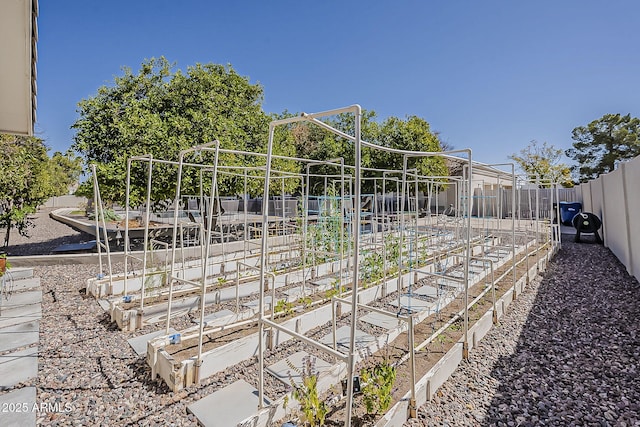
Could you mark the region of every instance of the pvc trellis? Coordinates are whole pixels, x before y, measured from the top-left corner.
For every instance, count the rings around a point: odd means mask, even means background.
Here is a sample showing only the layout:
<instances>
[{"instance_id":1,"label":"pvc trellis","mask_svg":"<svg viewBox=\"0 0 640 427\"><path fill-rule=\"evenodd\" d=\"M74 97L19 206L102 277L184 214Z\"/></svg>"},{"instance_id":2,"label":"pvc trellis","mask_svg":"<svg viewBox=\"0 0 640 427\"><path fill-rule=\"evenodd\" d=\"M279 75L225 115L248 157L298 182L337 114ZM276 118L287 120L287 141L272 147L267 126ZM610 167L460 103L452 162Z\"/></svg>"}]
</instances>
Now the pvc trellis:
<instances>
[{"instance_id":1,"label":"pvc trellis","mask_svg":"<svg viewBox=\"0 0 640 427\"><path fill-rule=\"evenodd\" d=\"M361 159L362 147L403 155L403 164L400 201L405 202L408 169L407 158L414 157L446 156L455 153L463 153L467 155L470 176L472 167L471 150L460 150L443 153L439 152L419 152L399 150L379 146L361 140L361 108L358 104L348 107L311 114L304 113L297 117L271 121L269 128L269 138L267 150L267 161L264 192L264 199L269 197L269 188L275 127L300 122L312 123L353 143L355 163L354 172L353 212L358 224L352 227L353 251L351 255L351 263L353 271L351 302L352 308L351 312L349 350L348 355L336 355L333 349L311 341L305 337L304 341L328 353L335 355L347 363L347 395L345 425L351 426L353 386L356 350L355 343L355 330L357 319L359 272L360 244L360 224L362 171ZM265 318L264 311L264 285L267 268L264 258L261 264L260 316L258 337L259 341L258 357L259 361L259 402L264 402L264 380L263 376L264 364L264 329L265 325L274 329L296 336L295 332ZM345 113L354 114L354 135L347 134L320 120L320 118ZM468 204L467 219L467 231L465 261L465 308L467 305L468 293L468 259L470 255L470 241L471 217L470 204ZM263 211L263 228L262 253L268 253L268 240L266 236L268 224L268 203ZM402 252L405 220L404 214L400 213L400 247ZM402 256L399 256L399 270L398 289L402 289ZM470 177L464 191L470 194ZM465 334L465 348L467 339Z\"/></svg>"},{"instance_id":2,"label":"pvc trellis","mask_svg":"<svg viewBox=\"0 0 640 427\"><path fill-rule=\"evenodd\" d=\"M488 180L495 179L497 188L494 210L499 230L503 211L503 181L511 177L511 246L514 292L516 277L516 238L522 231L519 226L521 221L518 184L513 164L484 165L473 163L470 149L441 152L407 151L378 146L362 140L360 133L361 107L353 106L277 120L270 122L267 154L221 149L218 140L179 152L179 160L173 162L146 156L132 157L127 164L126 213L128 219L129 205L131 162L141 162L146 165L147 181L144 221L144 251L141 258L129 251L129 224L125 221L125 259L135 259L143 263L140 309L144 308L144 278L151 274L147 269L150 237L149 224L154 165L161 162L177 169L176 191L174 200L171 245L164 243L166 251L171 251L164 288L168 288L168 306L166 315L165 334L169 333L175 287L182 283L198 289L200 301L196 379L203 360L204 314L213 243L219 242L223 261L227 255L225 245L230 244L231 222L226 227L220 211L219 181L224 175L233 177L244 182L243 207L242 230L242 258L236 258L236 313L240 311L238 292L240 271L258 272L258 384L259 402L264 402L264 375L265 329L281 331L344 362L347 367L347 384L345 425L351 426L355 369L357 354L355 343L358 308L400 318L410 325L409 339L413 339L414 312L401 304L401 295L410 297L419 276L435 277L444 275L446 265L427 270L419 267L421 251L427 252L432 242L437 242L441 232L450 233L461 249L432 256L435 266L439 261L462 260L463 275L458 280L462 291L463 355L468 356L468 316L471 261L480 262L493 273L495 263L484 255L484 242L480 256L473 256L471 244L491 236L490 223L484 216L476 219L482 226L473 230L472 221L474 195L472 185L476 168L486 174ZM330 259L339 265L338 294L332 301L351 305L348 353L344 353L285 327L275 321L275 276L270 256L271 240L273 233L289 240L289 263L298 251L303 274L300 290L304 296L307 271L313 272L321 259ZM345 164L344 159L313 160L273 155L275 128L301 122L315 125L352 144L354 164ZM385 243L396 238L398 248L396 289L398 313L363 306L358 299L360 282L363 276L362 263L369 253L382 251L384 284L387 280L388 253ZM208 217L196 227L200 246L198 265L202 272L199 279L187 280L181 272L185 267L184 234L181 213L189 198L196 200L199 217ZM425 176L408 167L410 158L439 157L463 163L462 176ZM361 167L361 155L364 147L402 156L402 170L374 170ZM254 228L248 219L249 213L247 185L249 179L264 179L261 219ZM346 134L321 120L325 117L343 113L353 115L354 135ZM199 194L190 195L181 192L185 168L197 168L200 177ZM221 154L238 154L262 159L264 166L249 167L223 164ZM279 171L273 166L276 159L298 161L305 166L301 173ZM318 248L311 240L312 228L310 221L320 230L327 230L327 247ZM301 183L302 195L295 203L285 193L287 179ZM453 190L453 200L446 198L444 210L439 213L442 185ZM413 351L410 351L413 398L410 407L415 410L415 370L413 366ZM259 264L248 264L248 253L255 249L260 251ZM349 300L343 298L342 290L349 274L352 291ZM310 187L310 177L324 183L321 195ZM211 153L212 163L199 163L197 153ZM265 295L269 291L272 299L270 313L266 312ZM559 240L559 226L550 233L554 246ZM538 190L535 194L536 219L540 219ZM321 165L331 172L320 175L314 168ZM372 182L373 192L365 194L362 187ZM498 170L494 166L511 166L511 173ZM534 231L537 241L541 236L537 220ZM260 236L259 247L251 239L252 235ZM127 265L125 261L125 295L127 295ZM370 171L374 176L363 178L363 171ZM370 212L363 214L363 207L370 204ZM557 185L551 183L557 200ZM485 197L483 181L480 197ZM422 196L420 186L428 189ZM435 198L435 216L432 209Z\"/></svg>"}]
</instances>

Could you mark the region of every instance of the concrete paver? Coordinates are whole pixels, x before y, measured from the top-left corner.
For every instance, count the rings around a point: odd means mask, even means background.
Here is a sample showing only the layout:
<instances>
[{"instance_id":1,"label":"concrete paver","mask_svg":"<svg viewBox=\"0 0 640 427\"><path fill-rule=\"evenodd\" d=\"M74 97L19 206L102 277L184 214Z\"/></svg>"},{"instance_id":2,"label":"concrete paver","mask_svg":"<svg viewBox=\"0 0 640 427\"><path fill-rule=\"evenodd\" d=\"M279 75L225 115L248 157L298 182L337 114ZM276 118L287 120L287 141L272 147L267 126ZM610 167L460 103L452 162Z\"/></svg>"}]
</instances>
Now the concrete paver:
<instances>
[{"instance_id":1,"label":"concrete paver","mask_svg":"<svg viewBox=\"0 0 640 427\"><path fill-rule=\"evenodd\" d=\"M8 292L18 292L22 291L36 288L40 286L40 278L26 278L19 280L14 280L12 283L6 284Z\"/></svg>"},{"instance_id":2,"label":"concrete paver","mask_svg":"<svg viewBox=\"0 0 640 427\"><path fill-rule=\"evenodd\" d=\"M245 381L240 380L197 401L188 406L187 410L196 416L200 424L206 427L228 427L237 425L239 422L252 415L256 412L259 402L258 390ZM264 404L268 405L269 401L265 398Z\"/></svg>"},{"instance_id":3,"label":"concrete paver","mask_svg":"<svg viewBox=\"0 0 640 427\"><path fill-rule=\"evenodd\" d=\"M438 303L433 301L427 301L414 297L416 296L411 297L406 295L400 297L400 302L396 299L391 302L390 301L390 305L402 308L412 312L416 312L428 310L434 307Z\"/></svg>"},{"instance_id":4,"label":"concrete paver","mask_svg":"<svg viewBox=\"0 0 640 427\"><path fill-rule=\"evenodd\" d=\"M165 329L157 331L129 339L127 341L137 355L142 356L146 354L147 348L147 343L152 339L160 336L165 335ZM173 334L177 332L174 328L170 328L168 333Z\"/></svg>"},{"instance_id":5,"label":"concrete paver","mask_svg":"<svg viewBox=\"0 0 640 427\"><path fill-rule=\"evenodd\" d=\"M414 294L431 298L438 298L441 293L437 288L430 285L425 285L413 291L415 293Z\"/></svg>"},{"instance_id":6,"label":"concrete paver","mask_svg":"<svg viewBox=\"0 0 640 427\"><path fill-rule=\"evenodd\" d=\"M18 307L6 312L2 311L0 314L0 328L2 328L27 322L31 322L40 319L42 316L41 304L33 305Z\"/></svg>"},{"instance_id":7,"label":"concrete paver","mask_svg":"<svg viewBox=\"0 0 640 427\"><path fill-rule=\"evenodd\" d=\"M0 390L11 387L17 384L28 380L37 377L38 367L37 346L23 350L7 354L0 356Z\"/></svg>"},{"instance_id":8,"label":"concrete paver","mask_svg":"<svg viewBox=\"0 0 640 427\"><path fill-rule=\"evenodd\" d=\"M337 346L343 351L348 350L350 342L350 326L342 326L336 330L336 338ZM363 347L376 340L374 336L357 329L355 331L356 338L355 342L357 347ZM332 333L330 333L321 338L320 342L331 347L333 344L333 337Z\"/></svg>"},{"instance_id":9,"label":"concrete paver","mask_svg":"<svg viewBox=\"0 0 640 427\"><path fill-rule=\"evenodd\" d=\"M27 387L14 390L5 394L0 395L0 409L2 409L0 420L0 424L4 427L16 427L35 426L37 411L33 410L36 403L36 387Z\"/></svg>"},{"instance_id":10,"label":"concrete paver","mask_svg":"<svg viewBox=\"0 0 640 427\"><path fill-rule=\"evenodd\" d=\"M324 360L314 356L310 356L306 351L301 351L293 354L271 365L266 368L266 371L287 385L291 385L292 382L297 385L301 384L302 380L302 375L300 374L305 372L304 367L306 361L310 359L314 373L320 374L330 369L332 365ZM292 369L289 363L296 368Z\"/></svg>"},{"instance_id":11,"label":"concrete paver","mask_svg":"<svg viewBox=\"0 0 640 427\"><path fill-rule=\"evenodd\" d=\"M360 320L367 323L390 330L396 328L402 324L403 320L378 313L372 312L361 317Z\"/></svg>"},{"instance_id":12,"label":"concrete paver","mask_svg":"<svg viewBox=\"0 0 640 427\"><path fill-rule=\"evenodd\" d=\"M31 291L14 293L9 294L7 298L2 300L0 315L8 314L14 309L29 305L40 304L42 300L42 292L39 290L35 291Z\"/></svg>"},{"instance_id":13,"label":"concrete paver","mask_svg":"<svg viewBox=\"0 0 640 427\"><path fill-rule=\"evenodd\" d=\"M30 321L0 329L0 353L35 343L37 343L39 338L39 321Z\"/></svg>"}]
</instances>

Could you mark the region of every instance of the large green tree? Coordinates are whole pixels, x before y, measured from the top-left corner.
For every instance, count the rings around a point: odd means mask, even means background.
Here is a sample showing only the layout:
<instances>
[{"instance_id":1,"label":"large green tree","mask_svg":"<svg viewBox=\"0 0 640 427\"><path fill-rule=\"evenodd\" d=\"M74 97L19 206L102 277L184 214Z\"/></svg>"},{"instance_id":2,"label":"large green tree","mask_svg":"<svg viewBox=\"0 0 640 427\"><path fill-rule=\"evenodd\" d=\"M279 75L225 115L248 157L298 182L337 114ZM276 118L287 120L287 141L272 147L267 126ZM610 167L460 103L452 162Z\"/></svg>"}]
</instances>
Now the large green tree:
<instances>
[{"instance_id":1,"label":"large green tree","mask_svg":"<svg viewBox=\"0 0 640 427\"><path fill-rule=\"evenodd\" d=\"M572 187L571 171L568 165L560 161L563 155L563 151L546 142L540 143L533 139L528 146L523 149L517 154L510 155L509 158L515 161L521 170L531 182L540 182L542 187L549 187L552 183L559 183L566 187Z\"/></svg>"},{"instance_id":2,"label":"large green tree","mask_svg":"<svg viewBox=\"0 0 640 427\"><path fill-rule=\"evenodd\" d=\"M379 146L401 150L421 152L442 152L440 140L437 134L431 131L429 123L420 117L410 116L404 120L394 117L387 118L380 124L377 138L371 141ZM416 168L419 174L425 176L448 176L449 172L443 157L437 156L407 158L407 167L411 169ZM403 170L403 156L376 149L370 149L370 166L380 169ZM427 187L420 187L424 191Z\"/></svg>"},{"instance_id":3,"label":"large green tree","mask_svg":"<svg viewBox=\"0 0 640 427\"><path fill-rule=\"evenodd\" d=\"M423 119L416 116L410 116L405 119L390 117L378 123L375 111L363 111L361 123L362 139L379 146L401 150L441 152L440 141L437 134L431 131L429 124ZM352 143L312 124L304 123L293 125L291 129L298 157L320 160L343 158L348 166L354 164L354 148ZM362 167L378 170L364 170L363 177L368 178L383 176L381 170L403 170L403 156L376 148L364 147L362 151ZM434 157L413 157L408 159L408 168L417 168L420 174L427 176L448 176L448 170L442 157ZM354 134L354 123L352 115L342 114L325 120L328 124L350 135ZM319 174L335 174L339 172L335 167L315 166L313 171ZM364 181L363 192L374 192L374 181L370 179ZM324 181L320 178L311 179L311 186L321 190ZM381 191L379 182L377 191Z\"/></svg>"},{"instance_id":4,"label":"large green tree","mask_svg":"<svg viewBox=\"0 0 640 427\"><path fill-rule=\"evenodd\" d=\"M80 102L78 110L80 117L73 126L76 131L72 148L83 156L87 164L96 164L102 199L123 203L125 199L126 162L131 156L152 155L156 158L177 162L181 150L216 140L220 140L221 148L251 152L265 152L269 117L262 109L263 89L237 73L230 65L198 64L183 71L172 72L173 65L163 57L144 61L137 75L125 67L124 75L115 78L114 85L99 88L97 94ZM172 165L154 164L152 200L159 201L174 198L178 168ZM130 203L135 206L145 199L147 165L143 162L133 162L131 175L132 187ZM223 154L219 164L242 166L258 166L265 161L254 156ZM197 194L199 179L198 168L185 168L182 180L182 194ZM243 190L241 180L225 175L218 180L221 194L239 194ZM185 160L213 165L213 154L205 152L199 158L191 157ZM258 180L252 180L250 190L254 195L260 191ZM280 143L276 148L276 153L288 152ZM295 165L287 163L282 168L295 169Z\"/></svg>"},{"instance_id":5,"label":"large green tree","mask_svg":"<svg viewBox=\"0 0 640 427\"><path fill-rule=\"evenodd\" d=\"M36 211L39 205L51 197L69 193L69 186L75 182L79 176L81 168L77 159L68 154L55 153L51 160L47 154L47 148L41 139L34 137L28 137L0 134L0 147L3 154L0 158L0 226L4 228L5 233L2 246L9 246L10 231L14 227L21 235L28 236L28 229L32 224L27 217Z\"/></svg>"},{"instance_id":6,"label":"large green tree","mask_svg":"<svg viewBox=\"0 0 640 427\"><path fill-rule=\"evenodd\" d=\"M576 161L578 165L574 168L578 173L581 182L596 178L601 174L613 171L618 163L623 160L632 158L640 155L640 119L628 115L614 114L606 114L599 119L593 121L586 126L575 127L572 132L573 148L566 150L566 155Z\"/></svg>"}]
</instances>

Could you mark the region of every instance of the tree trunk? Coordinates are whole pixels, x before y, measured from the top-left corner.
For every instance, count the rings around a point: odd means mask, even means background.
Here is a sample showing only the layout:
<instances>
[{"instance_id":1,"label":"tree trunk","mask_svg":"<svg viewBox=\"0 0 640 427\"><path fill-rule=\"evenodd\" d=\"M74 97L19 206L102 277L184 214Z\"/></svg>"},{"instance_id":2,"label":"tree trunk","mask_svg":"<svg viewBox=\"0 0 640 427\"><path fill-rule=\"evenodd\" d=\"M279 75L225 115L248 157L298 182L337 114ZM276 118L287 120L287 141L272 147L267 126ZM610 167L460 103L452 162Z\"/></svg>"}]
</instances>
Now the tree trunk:
<instances>
[{"instance_id":1,"label":"tree trunk","mask_svg":"<svg viewBox=\"0 0 640 427\"><path fill-rule=\"evenodd\" d=\"M9 244L10 235L11 225L11 221L9 218L5 223L6 228L6 232L4 240L4 247L7 248Z\"/></svg>"}]
</instances>

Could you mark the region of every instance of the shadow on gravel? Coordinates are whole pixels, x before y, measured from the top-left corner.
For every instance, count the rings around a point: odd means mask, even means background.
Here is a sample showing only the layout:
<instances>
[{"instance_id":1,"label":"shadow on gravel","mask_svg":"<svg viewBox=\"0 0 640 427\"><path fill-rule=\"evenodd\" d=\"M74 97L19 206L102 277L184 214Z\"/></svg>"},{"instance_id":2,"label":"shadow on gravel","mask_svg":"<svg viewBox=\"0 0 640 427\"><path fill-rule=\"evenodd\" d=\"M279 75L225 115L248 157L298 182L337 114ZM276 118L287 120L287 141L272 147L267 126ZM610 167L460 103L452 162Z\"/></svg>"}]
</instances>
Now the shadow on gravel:
<instances>
[{"instance_id":1,"label":"shadow on gravel","mask_svg":"<svg viewBox=\"0 0 640 427\"><path fill-rule=\"evenodd\" d=\"M105 331L114 332L120 332L120 330L115 322L112 322L111 319L110 314L106 312L103 312L98 318L98 323L104 327Z\"/></svg>"},{"instance_id":2,"label":"shadow on gravel","mask_svg":"<svg viewBox=\"0 0 640 427\"><path fill-rule=\"evenodd\" d=\"M144 357L140 357L127 364L133 375L131 382L143 387L148 390L156 394L167 394L172 392L164 381L159 379L151 379L151 371Z\"/></svg>"},{"instance_id":3,"label":"shadow on gravel","mask_svg":"<svg viewBox=\"0 0 640 427\"><path fill-rule=\"evenodd\" d=\"M9 245L6 250L7 254L10 256L21 256L44 255L56 254L53 251L58 247L65 244L69 244L84 243L95 239L92 235L84 233L60 237L44 241L23 243L15 245Z\"/></svg>"},{"instance_id":4,"label":"shadow on gravel","mask_svg":"<svg viewBox=\"0 0 640 427\"><path fill-rule=\"evenodd\" d=\"M514 353L499 360L490 375L501 383L482 424L489 426L557 425L640 426L640 287L637 281L628 275L624 267L609 250L600 245L573 243L573 237L565 236L562 249L546 272Z\"/></svg>"}]
</instances>

